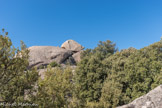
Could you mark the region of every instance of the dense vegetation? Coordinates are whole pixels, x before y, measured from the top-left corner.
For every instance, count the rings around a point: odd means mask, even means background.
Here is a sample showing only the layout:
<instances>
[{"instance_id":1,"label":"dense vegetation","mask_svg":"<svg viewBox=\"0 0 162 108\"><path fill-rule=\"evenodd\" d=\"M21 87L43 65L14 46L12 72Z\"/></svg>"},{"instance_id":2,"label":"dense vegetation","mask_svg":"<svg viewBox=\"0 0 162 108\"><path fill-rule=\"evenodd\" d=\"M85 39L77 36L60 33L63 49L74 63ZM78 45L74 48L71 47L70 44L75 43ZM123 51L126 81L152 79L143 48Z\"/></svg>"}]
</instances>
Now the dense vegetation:
<instances>
[{"instance_id":1,"label":"dense vegetation","mask_svg":"<svg viewBox=\"0 0 162 108\"><path fill-rule=\"evenodd\" d=\"M71 68L70 66L64 67L60 66L54 62L47 66L47 70L43 79L39 77L36 69L28 69L28 54L29 52L23 42L21 44L21 50L17 49L13 47L11 41L8 37L8 33L3 30L0 36L0 100L10 102L24 102L37 103L40 107L44 107L53 108L51 107L59 108L63 107L68 108L113 108L130 102L141 95L145 94L149 91L162 83L162 40L142 49L138 50L134 48L125 49L120 51L118 51L115 44L109 40L104 42L100 42L96 48L92 49L88 49L83 52L81 61L77 65L76 69Z\"/></svg>"},{"instance_id":2,"label":"dense vegetation","mask_svg":"<svg viewBox=\"0 0 162 108\"><path fill-rule=\"evenodd\" d=\"M38 78L38 73L36 69L28 69L29 62L28 61L29 56L28 55L29 52L23 42L21 42L21 50L17 49L19 48L14 48L11 41L7 35L9 34L3 30L5 29L3 29L1 34L0 35L0 101L3 101L7 103L18 102L30 102L32 96L32 92L35 92L34 84L35 85Z\"/></svg>"}]
</instances>

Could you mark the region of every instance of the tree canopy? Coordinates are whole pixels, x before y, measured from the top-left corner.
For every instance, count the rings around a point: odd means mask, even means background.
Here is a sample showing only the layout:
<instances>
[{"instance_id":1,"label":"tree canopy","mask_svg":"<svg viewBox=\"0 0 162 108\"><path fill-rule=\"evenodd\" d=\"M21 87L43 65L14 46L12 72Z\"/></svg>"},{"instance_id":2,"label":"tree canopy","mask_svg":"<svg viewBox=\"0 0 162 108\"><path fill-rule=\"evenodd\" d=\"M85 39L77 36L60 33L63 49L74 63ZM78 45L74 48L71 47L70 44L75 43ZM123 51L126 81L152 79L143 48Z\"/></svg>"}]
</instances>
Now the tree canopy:
<instances>
[{"instance_id":1,"label":"tree canopy","mask_svg":"<svg viewBox=\"0 0 162 108\"><path fill-rule=\"evenodd\" d=\"M28 55L29 51L28 50L23 42L21 42L21 50L13 46L11 41L8 36L8 32L4 32L6 31L3 29L0 35L0 100L3 101L11 103L14 102L23 102L27 101L30 102L30 98L32 95L31 91L32 92L34 92L34 86L38 78L38 73L36 69L30 69L29 71L28 66L29 62L28 61L29 56ZM25 99L26 93L28 94L28 99Z\"/></svg>"}]
</instances>

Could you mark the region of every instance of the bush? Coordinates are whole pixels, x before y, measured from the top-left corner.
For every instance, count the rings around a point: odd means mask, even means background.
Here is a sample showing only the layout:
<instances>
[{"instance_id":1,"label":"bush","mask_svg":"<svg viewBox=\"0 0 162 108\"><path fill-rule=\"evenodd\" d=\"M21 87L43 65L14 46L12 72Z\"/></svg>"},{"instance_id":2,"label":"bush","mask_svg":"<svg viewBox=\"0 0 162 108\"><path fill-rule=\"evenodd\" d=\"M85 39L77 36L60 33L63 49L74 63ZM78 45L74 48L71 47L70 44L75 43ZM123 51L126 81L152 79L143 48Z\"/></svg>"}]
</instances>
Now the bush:
<instances>
[{"instance_id":1,"label":"bush","mask_svg":"<svg viewBox=\"0 0 162 108\"><path fill-rule=\"evenodd\" d=\"M84 52L82 54L82 58L80 62L77 66L76 73L76 87L78 87L78 97L82 100L86 102L99 101L99 99L101 95L101 91L103 84L103 83L107 76L107 72L104 69L102 61L103 61L105 57L108 57L115 53L117 51L114 43L108 40L109 41L103 42L100 41L100 42L97 47L93 50L88 49Z\"/></svg>"},{"instance_id":2,"label":"bush","mask_svg":"<svg viewBox=\"0 0 162 108\"><path fill-rule=\"evenodd\" d=\"M48 65L47 70L45 73L45 78L43 79L39 79L38 84L38 91L35 96L34 101L35 102L41 106L44 107L49 107L49 108L53 107L57 108L66 107L68 106L72 97L72 93L74 86L73 88L72 77L72 71L70 67L64 68L66 69L61 69L60 67L52 68L50 65L49 67Z\"/></svg>"},{"instance_id":3,"label":"bush","mask_svg":"<svg viewBox=\"0 0 162 108\"><path fill-rule=\"evenodd\" d=\"M59 64L54 61L49 64L51 67L58 67L56 66L60 67L60 64Z\"/></svg>"},{"instance_id":4,"label":"bush","mask_svg":"<svg viewBox=\"0 0 162 108\"><path fill-rule=\"evenodd\" d=\"M38 78L38 73L36 69L28 69L29 64L28 60L29 56L28 55L29 51L26 47L24 43L21 40L21 50L14 48L14 46L12 46L12 43L8 36L8 33L3 31L5 30L3 28L2 33L1 35L0 33L0 100L3 101L10 103L17 102L23 102L27 101L30 102L30 100L33 96L32 91L33 93L35 89L34 86ZM25 92L27 89L29 93L28 95L28 99L25 99Z\"/></svg>"},{"instance_id":5,"label":"bush","mask_svg":"<svg viewBox=\"0 0 162 108\"><path fill-rule=\"evenodd\" d=\"M158 85L160 85L162 82L161 76L162 72L162 53L159 48L162 48L162 43L158 42L154 44L139 50L127 49L129 50L124 50L115 54L108 58L104 61L105 66L108 73L108 76L106 80L102 89L102 95L100 100L110 105L110 108L125 104L126 104L141 96L145 94Z\"/></svg>"}]
</instances>

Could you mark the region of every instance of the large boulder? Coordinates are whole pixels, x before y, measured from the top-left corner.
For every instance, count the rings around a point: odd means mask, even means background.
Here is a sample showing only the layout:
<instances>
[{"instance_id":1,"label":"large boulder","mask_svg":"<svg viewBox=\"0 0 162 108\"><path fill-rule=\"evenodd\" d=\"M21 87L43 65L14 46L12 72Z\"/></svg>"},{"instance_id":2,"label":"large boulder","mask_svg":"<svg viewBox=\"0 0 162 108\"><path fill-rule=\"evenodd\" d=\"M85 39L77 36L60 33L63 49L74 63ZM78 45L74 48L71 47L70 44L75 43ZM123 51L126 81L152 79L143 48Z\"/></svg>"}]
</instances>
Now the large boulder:
<instances>
[{"instance_id":1,"label":"large boulder","mask_svg":"<svg viewBox=\"0 0 162 108\"><path fill-rule=\"evenodd\" d=\"M73 55L73 52L69 50L63 49L59 47L49 46L33 46L29 48L30 53L29 54L29 67L33 67L34 66L38 67L42 65L47 65L52 62L55 61L55 62L60 64L66 62L67 59Z\"/></svg>"},{"instance_id":2,"label":"large boulder","mask_svg":"<svg viewBox=\"0 0 162 108\"><path fill-rule=\"evenodd\" d=\"M147 94L136 99L132 102L129 104L122 106L116 108L162 108L162 85L161 85L152 90L148 93Z\"/></svg>"},{"instance_id":3,"label":"large boulder","mask_svg":"<svg viewBox=\"0 0 162 108\"><path fill-rule=\"evenodd\" d=\"M83 51L82 49L81 51L74 53L72 56L74 59L76 63L80 61L81 59L81 54Z\"/></svg>"},{"instance_id":4,"label":"large boulder","mask_svg":"<svg viewBox=\"0 0 162 108\"><path fill-rule=\"evenodd\" d=\"M84 49L84 47L80 45L80 44L73 40L68 40L64 42L61 46L61 48L63 48L69 50L76 51L76 52L80 51Z\"/></svg>"}]
</instances>

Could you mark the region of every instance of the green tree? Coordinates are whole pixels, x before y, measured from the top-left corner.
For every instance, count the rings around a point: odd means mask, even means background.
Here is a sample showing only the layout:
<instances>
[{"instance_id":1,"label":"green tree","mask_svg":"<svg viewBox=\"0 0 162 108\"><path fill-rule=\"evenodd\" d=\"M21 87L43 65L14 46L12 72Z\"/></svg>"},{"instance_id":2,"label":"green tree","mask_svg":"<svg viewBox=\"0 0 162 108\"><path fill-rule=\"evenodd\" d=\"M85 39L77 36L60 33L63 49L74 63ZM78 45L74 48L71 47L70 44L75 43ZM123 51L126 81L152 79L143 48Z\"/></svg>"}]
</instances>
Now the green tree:
<instances>
[{"instance_id":1,"label":"green tree","mask_svg":"<svg viewBox=\"0 0 162 108\"><path fill-rule=\"evenodd\" d=\"M53 107L55 108L68 107L69 103L70 105L70 101L72 98L72 94L73 88L72 71L70 67L63 69L59 67L57 67L53 68L49 65L46 72L45 71L45 75L44 79L39 79L38 84L38 90L35 97L34 101L42 107L46 107L50 108Z\"/></svg>"},{"instance_id":2,"label":"green tree","mask_svg":"<svg viewBox=\"0 0 162 108\"><path fill-rule=\"evenodd\" d=\"M21 50L14 48L14 46L12 46L12 43L8 36L8 32L5 32L3 28L1 35L0 33L0 99L1 101L5 101L10 103L15 102L23 102L28 101L29 103L32 95L32 92L34 92L34 86L38 78L38 72L35 70L37 69L28 69L29 62L28 61L28 55L29 51L28 50L23 42L21 42ZM25 94L26 92L28 96L26 97L29 97L25 99L26 95Z\"/></svg>"},{"instance_id":3,"label":"green tree","mask_svg":"<svg viewBox=\"0 0 162 108\"><path fill-rule=\"evenodd\" d=\"M96 54L101 57L101 60L106 58L110 56L115 53L118 49L116 48L116 44L109 40L105 41L106 42L102 41L104 42L100 41L99 42L98 46L94 49L92 51L93 54Z\"/></svg>"},{"instance_id":4,"label":"green tree","mask_svg":"<svg viewBox=\"0 0 162 108\"><path fill-rule=\"evenodd\" d=\"M145 94L158 85L160 85L162 81L161 77L162 71L161 73L162 67L162 51L159 49L162 48L162 43L158 42L146 47L139 50L132 49L124 50L115 54L108 58L104 60L105 67L107 68L106 71L108 72L108 76L106 80L102 89L102 95L100 101L102 103L106 103L110 106L107 108L110 108L126 104L141 96Z\"/></svg>"},{"instance_id":5,"label":"green tree","mask_svg":"<svg viewBox=\"0 0 162 108\"><path fill-rule=\"evenodd\" d=\"M81 61L78 65L76 71L76 85L78 93L78 97L83 101L85 102L87 101L91 102L92 101L99 101L99 99L101 95L101 91L103 84L103 83L107 76L107 72L104 69L103 64L102 62L105 57L108 57L116 52L117 50L114 43L108 40L109 41L103 42L100 41L100 42L96 48L94 50L88 49L84 52L83 52L82 56L82 60Z\"/></svg>"}]
</instances>

